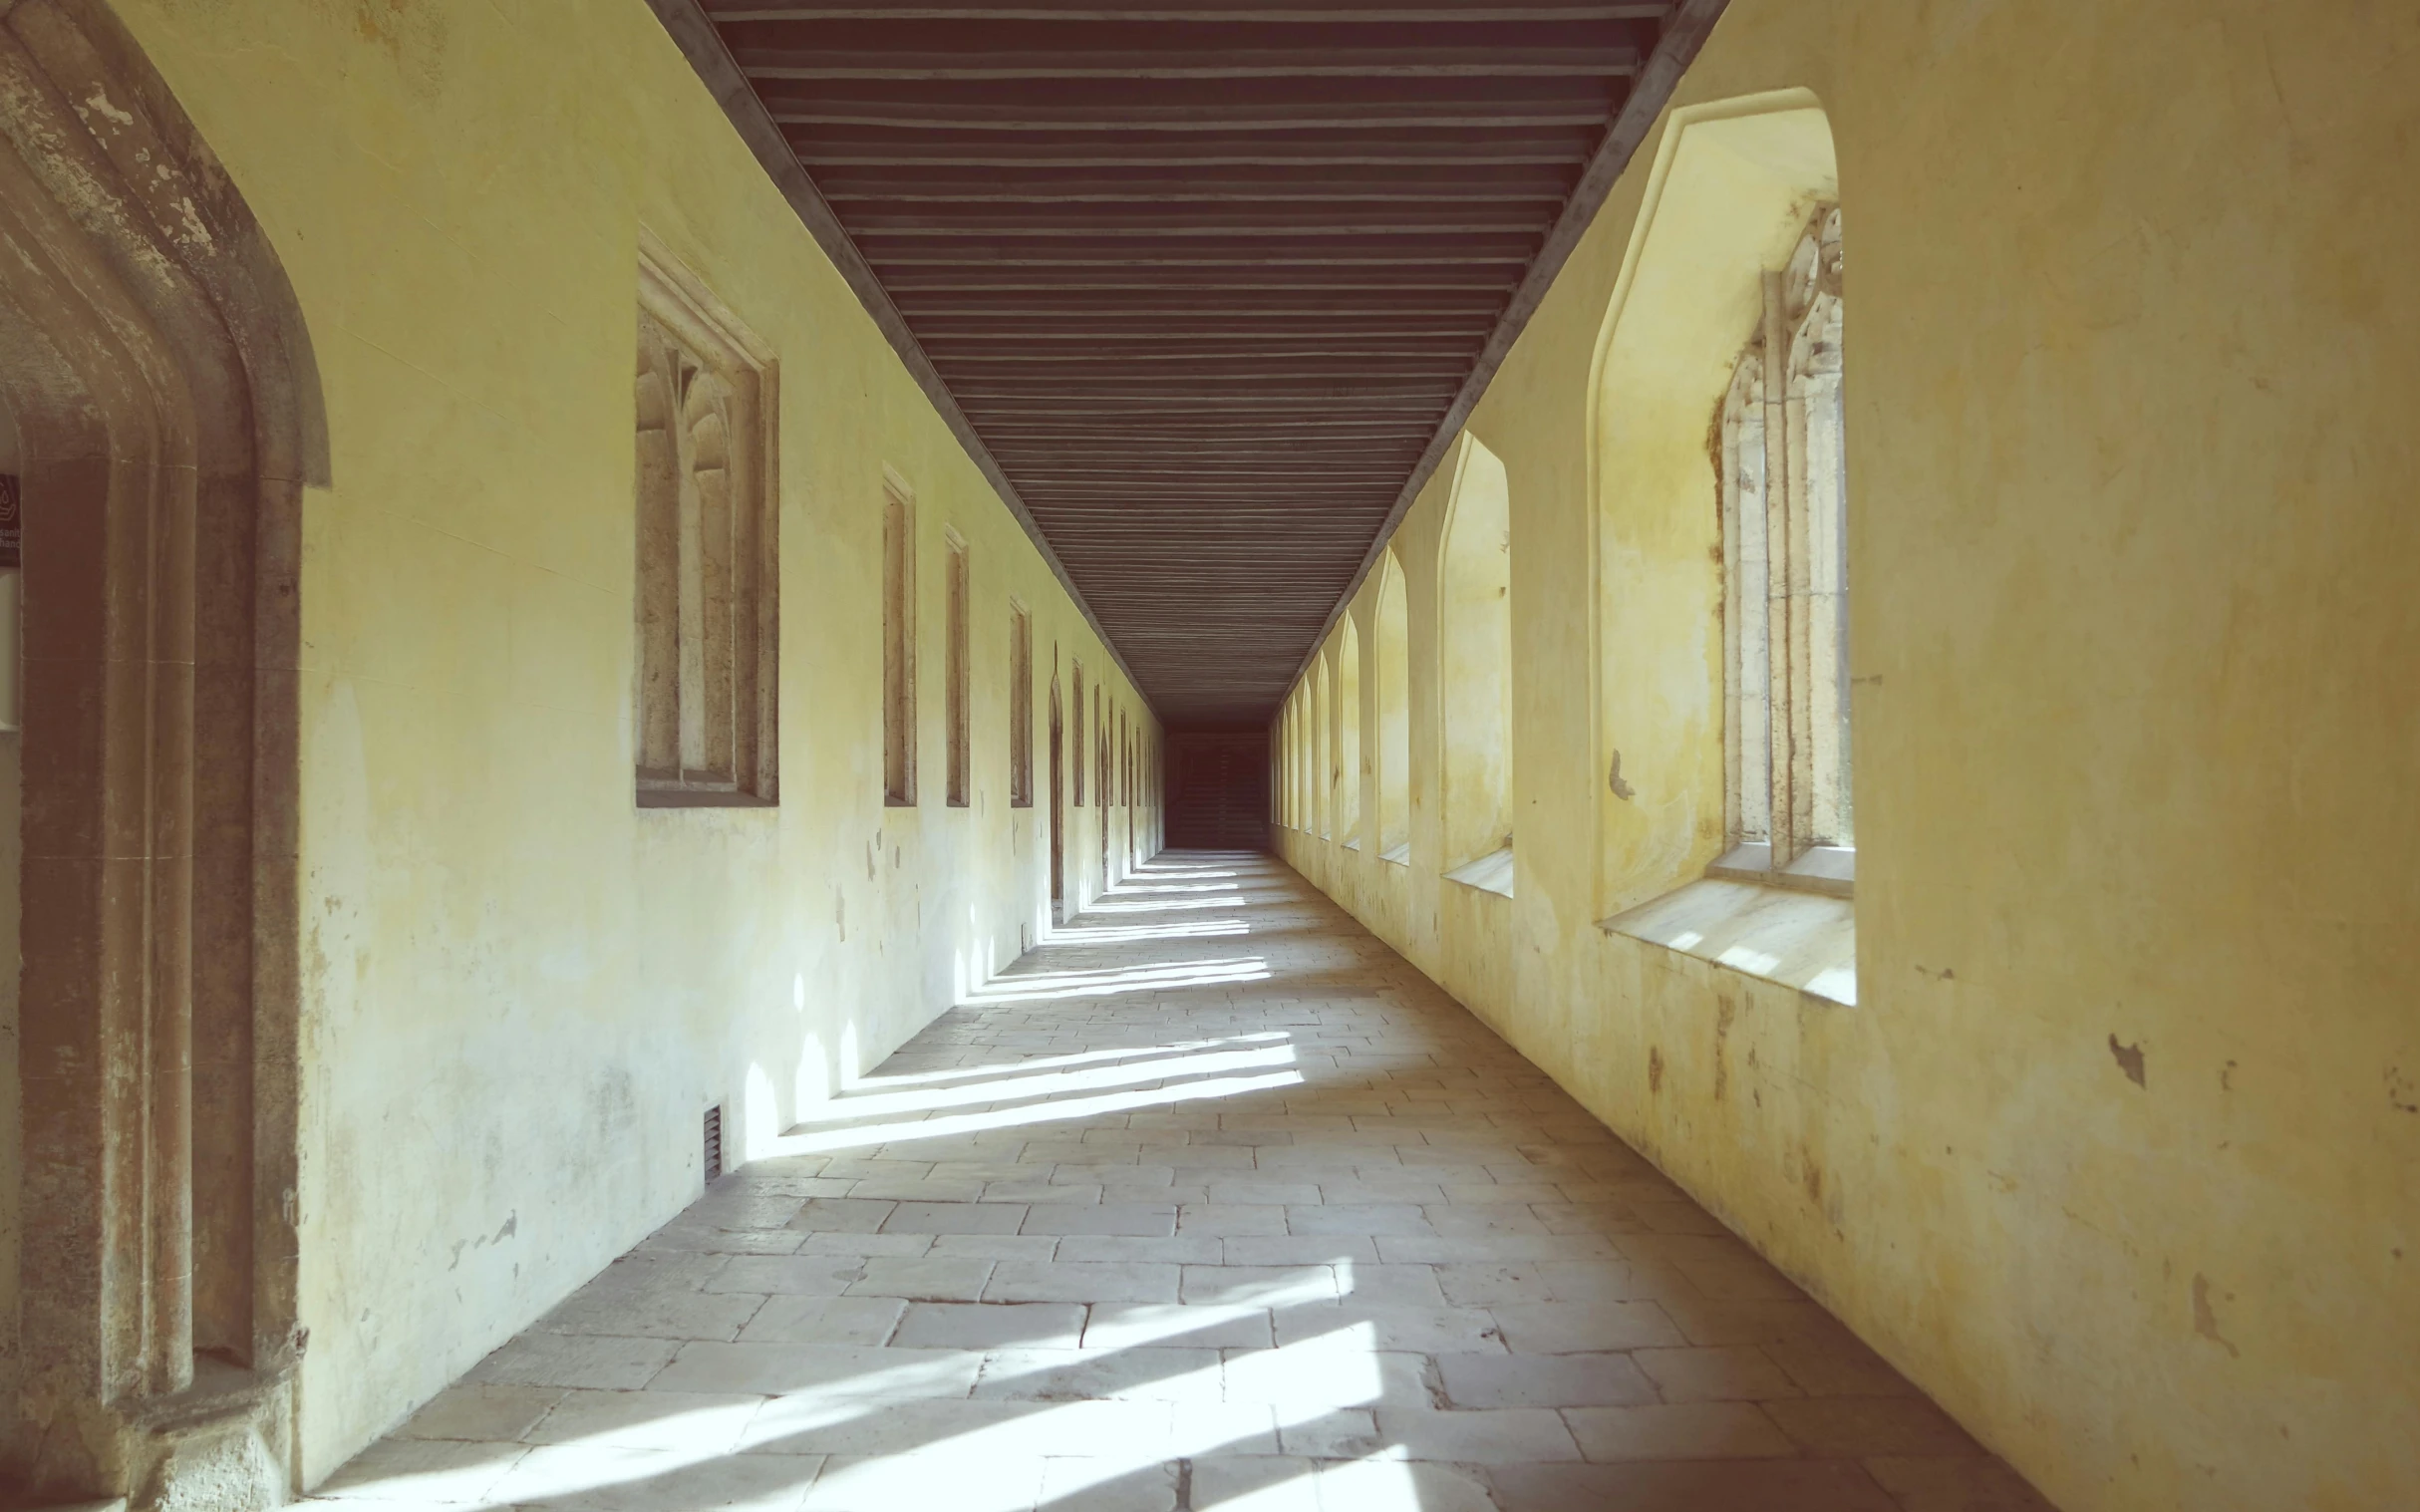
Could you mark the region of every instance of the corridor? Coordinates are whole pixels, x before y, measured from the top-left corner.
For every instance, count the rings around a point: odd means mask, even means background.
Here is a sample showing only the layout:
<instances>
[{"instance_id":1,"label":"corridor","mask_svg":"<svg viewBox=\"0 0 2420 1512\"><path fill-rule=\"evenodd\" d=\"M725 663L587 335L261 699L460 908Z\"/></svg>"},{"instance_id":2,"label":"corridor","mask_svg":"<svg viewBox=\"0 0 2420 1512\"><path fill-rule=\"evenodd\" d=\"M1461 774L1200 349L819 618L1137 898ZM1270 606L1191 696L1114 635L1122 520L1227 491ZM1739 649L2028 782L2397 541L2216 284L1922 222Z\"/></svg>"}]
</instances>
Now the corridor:
<instances>
[{"instance_id":1,"label":"corridor","mask_svg":"<svg viewBox=\"0 0 2420 1512\"><path fill-rule=\"evenodd\" d=\"M1245 1512L2008 1512L2045 1505L1873 1355L1457 1005L1273 858L1237 852L1167 852L927 1029L764 1158L739 1171L329 1480L317 1495L342 1505L675 1509L727 1506L830 1512L1142 1512L1221 1508Z\"/></svg>"}]
</instances>

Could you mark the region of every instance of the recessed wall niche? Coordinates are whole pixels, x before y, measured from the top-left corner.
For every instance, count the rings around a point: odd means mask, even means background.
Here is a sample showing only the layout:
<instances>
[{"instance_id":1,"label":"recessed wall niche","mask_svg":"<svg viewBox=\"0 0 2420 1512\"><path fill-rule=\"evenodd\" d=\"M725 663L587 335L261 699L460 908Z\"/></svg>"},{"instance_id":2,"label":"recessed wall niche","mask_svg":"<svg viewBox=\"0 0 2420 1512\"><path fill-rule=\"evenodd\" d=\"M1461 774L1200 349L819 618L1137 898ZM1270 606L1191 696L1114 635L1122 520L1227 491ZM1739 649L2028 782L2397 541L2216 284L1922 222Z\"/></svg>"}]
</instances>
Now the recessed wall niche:
<instances>
[{"instance_id":1,"label":"recessed wall niche","mask_svg":"<svg viewBox=\"0 0 2420 1512\"><path fill-rule=\"evenodd\" d=\"M636 381L637 590L635 600L636 786L640 806L765 806L777 801L777 369L769 349L651 237L641 236Z\"/></svg>"}]
</instances>

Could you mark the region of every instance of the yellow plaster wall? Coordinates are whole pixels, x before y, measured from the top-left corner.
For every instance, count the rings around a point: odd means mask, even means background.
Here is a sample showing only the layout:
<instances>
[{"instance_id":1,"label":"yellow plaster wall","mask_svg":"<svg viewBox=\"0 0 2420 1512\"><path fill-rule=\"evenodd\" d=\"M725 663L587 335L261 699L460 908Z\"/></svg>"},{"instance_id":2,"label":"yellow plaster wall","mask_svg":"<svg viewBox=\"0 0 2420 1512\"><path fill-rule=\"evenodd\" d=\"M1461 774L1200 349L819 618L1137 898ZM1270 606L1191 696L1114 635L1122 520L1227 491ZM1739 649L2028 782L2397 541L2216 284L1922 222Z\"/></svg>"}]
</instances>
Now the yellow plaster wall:
<instances>
[{"instance_id":1,"label":"yellow plaster wall","mask_svg":"<svg viewBox=\"0 0 2420 1512\"><path fill-rule=\"evenodd\" d=\"M2404 1504L2420 1480L2420 882L2401 854L2420 822L2420 520L2409 495L2420 466L2420 287L2405 270L2420 215L2420 16L2355 0L2289 6L2160 0L2110 7L1734 0L1674 102L1681 107L1804 88L1829 115L1844 213L1859 870L1859 1007L1843 1008L1595 928L1615 907L1676 886L1703 863L1707 753L1624 762L1633 800L1610 795L1610 755L1658 745L1717 676L1659 475L1589 477L1591 372L1662 138L1646 144L1469 424L1507 463L1513 502L1515 899L1438 880L1435 554L1447 480L1429 486L1393 538L1411 584L1414 853L1403 868L1281 830L1281 849L1794 1276L2067 1509L2369 1509ZM2115 1051L2143 1054L2138 1085Z\"/></svg>"},{"instance_id":2,"label":"yellow plaster wall","mask_svg":"<svg viewBox=\"0 0 2420 1512\"><path fill-rule=\"evenodd\" d=\"M640 0L124 0L122 12L267 228L299 296L325 386L335 484L305 502L304 789L303 1446L314 1481L697 1195L702 1110L720 1098L741 1157L1016 955L1048 918L1048 684L1072 656L1158 742L1139 699ZM781 802L778 810L636 810L632 799L633 367L638 232L650 228L777 353L781 372ZM923 808L881 806L878 565L884 464L918 490ZM973 806L942 808L943 527L966 537L972 564ZM1008 596L1034 611L1037 808L1007 807ZM1070 811L1071 902L1101 887L1097 805ZM1142 814L1140 850L1156 850L1156 814Z\"/></svg>"}]
</instances>

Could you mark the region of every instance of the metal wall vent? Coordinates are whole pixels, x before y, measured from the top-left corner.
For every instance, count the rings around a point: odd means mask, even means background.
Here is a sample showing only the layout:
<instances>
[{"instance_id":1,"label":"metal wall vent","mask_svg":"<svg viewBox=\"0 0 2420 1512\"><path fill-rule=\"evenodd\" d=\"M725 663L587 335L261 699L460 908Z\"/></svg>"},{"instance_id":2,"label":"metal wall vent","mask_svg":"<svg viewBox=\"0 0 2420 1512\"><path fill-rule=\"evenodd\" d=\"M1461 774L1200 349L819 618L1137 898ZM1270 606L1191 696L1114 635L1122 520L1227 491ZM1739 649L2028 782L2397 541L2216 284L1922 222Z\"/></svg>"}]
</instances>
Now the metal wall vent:
<instances>
[{"instance_id":1,"label":"metal wall vent","mask_svg":"<svg viewBox=\"0 0 2420 1512\"><path fill-rule=\"evenodd\" d=\"M703 1133L704 1181L712 1185L724 1172L724 1157L722 1127L722 1107L718 1104L707 1109L704 1115Z\"/></svg>"}]
</instances>

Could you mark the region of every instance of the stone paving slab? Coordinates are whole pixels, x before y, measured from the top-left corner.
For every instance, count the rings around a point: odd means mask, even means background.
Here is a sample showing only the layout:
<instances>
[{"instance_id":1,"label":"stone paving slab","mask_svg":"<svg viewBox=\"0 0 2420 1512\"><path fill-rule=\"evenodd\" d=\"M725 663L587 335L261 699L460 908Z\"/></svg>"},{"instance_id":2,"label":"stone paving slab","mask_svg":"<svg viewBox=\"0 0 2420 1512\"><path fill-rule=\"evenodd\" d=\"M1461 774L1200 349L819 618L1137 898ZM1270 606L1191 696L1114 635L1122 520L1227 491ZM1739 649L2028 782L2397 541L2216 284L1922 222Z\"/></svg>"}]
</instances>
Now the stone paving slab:
<instances>
[{"instance_id":1,"label":"stone paving slab","mask_svg":"<svg viewBox=\"0 0 2420 1512\"><path fill-rule=\"evenodd\" d=\"M313 1498L368 1508L764 1509L773 1512L2040 1512L2048 1506L1855 1338L1428 981L1270 857L1169 852L933 1025L800 1127L815 1151L761 1160L734 1174L336 1475ZM1241 925L1210 937L1155 925Z\"/></svg>"}]
</instances>

